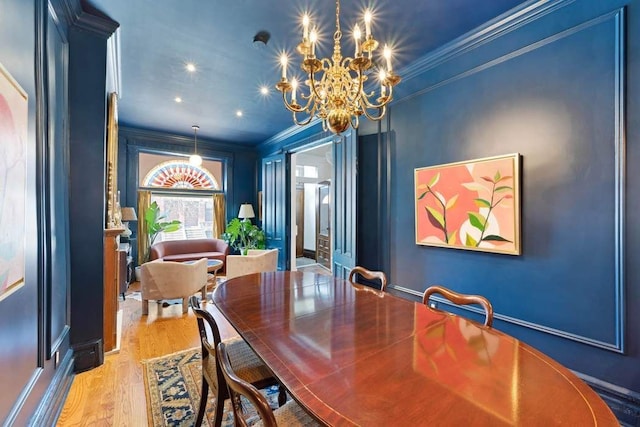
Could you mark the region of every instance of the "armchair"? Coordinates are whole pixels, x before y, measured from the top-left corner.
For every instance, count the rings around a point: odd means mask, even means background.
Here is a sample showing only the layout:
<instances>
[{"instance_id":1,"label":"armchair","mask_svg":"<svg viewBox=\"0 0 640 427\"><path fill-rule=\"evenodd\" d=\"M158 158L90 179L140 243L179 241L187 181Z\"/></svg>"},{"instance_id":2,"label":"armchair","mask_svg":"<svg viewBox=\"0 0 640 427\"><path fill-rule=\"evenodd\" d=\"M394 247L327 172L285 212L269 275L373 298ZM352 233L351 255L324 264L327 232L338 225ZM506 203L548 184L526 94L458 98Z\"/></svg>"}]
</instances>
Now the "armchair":
<instances>
[{"instance_id":1,"label":"armchair","mask_svg":"<svg viewBox=\"0 0 640 427\"><path fill-rule=\"evenodd\" d=\"M229 279L243 275L262 272L272 272L277 270L278 256L278 249L262 250L253 249L248 251L247 255L227 255L226 278Z\"/></svg>"},{"instance_id":2,"label":"armchair","mask_svg":"<svg viewBox=\"0 0 640 427\"><path fill-rule=\"evenodd\" d=\"M141 284L142 306L143 315L148 314L148 300L154 300L171 299L182 298L182 312L186 313L188 309L187 301L189 297L198 291L203 289L207 284L207 259L204 258L192 263L186 263L166 261L153 261L145 263L141 266Z\"/></svg>"}]
</instances>

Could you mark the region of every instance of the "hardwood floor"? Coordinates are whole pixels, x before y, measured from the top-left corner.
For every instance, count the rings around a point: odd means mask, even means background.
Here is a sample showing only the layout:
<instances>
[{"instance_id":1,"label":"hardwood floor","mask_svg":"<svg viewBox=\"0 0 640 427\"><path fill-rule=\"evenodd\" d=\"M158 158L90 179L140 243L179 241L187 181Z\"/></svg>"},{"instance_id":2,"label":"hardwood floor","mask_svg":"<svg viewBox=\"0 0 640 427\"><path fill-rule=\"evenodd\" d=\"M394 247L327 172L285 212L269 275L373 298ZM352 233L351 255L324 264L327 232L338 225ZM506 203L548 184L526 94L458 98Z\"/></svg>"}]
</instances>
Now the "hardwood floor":
<instances>
[{"instance_id":1,"label":"hardwood floor","mask_svg":"<svg viewBox=\"0 0 640 427\"><path fill-rule=\"evenodd\" d=\"M56 426L148 426L145 391L141 360L152 358L199 346L199 338L195 316L190 309L188 314L182 315L180 304L162 307L160 311L155 303L149 302L149 316L142 316L141 302L130 298L120 302L120 306L123 310L123 320L120 352L105 356L105 362L102 366L75 376L63 409ZM237 334L220 313L214 312L214 316L220 328L223 339ZM130 288L130 292L139 290L138 284L134 283Z\"/></svg>"}]
</instances>

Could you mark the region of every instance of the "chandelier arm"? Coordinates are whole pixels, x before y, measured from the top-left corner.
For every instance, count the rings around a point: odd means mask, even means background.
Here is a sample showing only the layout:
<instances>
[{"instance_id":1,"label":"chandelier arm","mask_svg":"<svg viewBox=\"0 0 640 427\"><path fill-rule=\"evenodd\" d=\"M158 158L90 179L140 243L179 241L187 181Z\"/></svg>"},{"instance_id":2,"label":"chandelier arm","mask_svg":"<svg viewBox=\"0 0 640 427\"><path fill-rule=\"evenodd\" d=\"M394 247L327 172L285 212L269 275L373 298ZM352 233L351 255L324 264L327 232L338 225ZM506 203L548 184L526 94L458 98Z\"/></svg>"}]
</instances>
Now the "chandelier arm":
<instances>
[{"instance_id":1,"label":"chandelier arm","mask_svg":"<svg viewBox=\"0 0 640 427\"><path fill-rule=\"evenodd\" d=\"M379 113L377 116L372 114L369 114L369 112L367 108L363 108L362 110L365 116L370 120L374 121L378 121L382 119L385 116L386 112L386 104L381 107L376 107Z\"/></svg>"},{"instance_id":2,"label":"chandelier arm","mask_svg":"<svg viewBox=\"0 0 640 427\"><path fill-rule=\"evenodd\" d=\"M359 125L359 116L357 115L352 115L350 119L351 127L354 129L358 129Z\"/></svg>"},{"instance_id":3,"label":"chandelier arm","mask_svg":"<svg viewBox=\"0 0 640 427\"><path fill-rule=\"evenodd\" d=\"M302 121L298 121L297 116L297 112L294 111L292 114L294 123L299 126L304 126L310 123L314 116L313 112L310 113L306 119Z\"/></svg>"},{"instance_id":4,"label":"chandelier arm","mask_svg":"<svg viewBox=\"0 0 640 427\"><path fill-rule=\"evenodd\" d=\"M371 102L369 98L373 95L375 95L375 92L372 92L368 97L367 95L363 96L364 106L369 109L379 109L387 105L393 98L393 86L385 86L389 89L388 95L385 95L384 100L379 103L375 103ZM380 99L383 97L379 98Z\"/></svg>"},{"instance_id":5,"label":"chandelier arm","mask_svg":"<svg viewBox=\"0 0 640 427\"><path fill-rule=\"evenodd\" d=\"M286 91L284 91L282 92L283 102L284 104L287 109L292 112L295 112L295 110L292 105L292 104L289 103L286 98Z\"/></svg>"},{"instance_id":6,"label":"chandelier arm","mask_svg":"<svg viewBox=\"0 0 640 427\"><path fill-rule=\"evenodd\" d=\"M304 107L300 106L299 112L309 111L310 107L315 100L313 95L311 92L307 95L303 94L301 90L300 97L303 99L307 100L306 104Z\"/></svg>"},{"instance_id":7,"label":"chandelier arm","mask_svg":"<svg viewBox=\"0 0 640 427\"><path fill-rule=\"evenodd\" d=\"M324 100L323 99L318 92L316 88L314 74L315 73L311 72L309 74L310 85L309 83L310 93L311 94L312 93L314 97L320 100ZM325 86L322 83L321 86Z\"/></svg>"}]
</instances>

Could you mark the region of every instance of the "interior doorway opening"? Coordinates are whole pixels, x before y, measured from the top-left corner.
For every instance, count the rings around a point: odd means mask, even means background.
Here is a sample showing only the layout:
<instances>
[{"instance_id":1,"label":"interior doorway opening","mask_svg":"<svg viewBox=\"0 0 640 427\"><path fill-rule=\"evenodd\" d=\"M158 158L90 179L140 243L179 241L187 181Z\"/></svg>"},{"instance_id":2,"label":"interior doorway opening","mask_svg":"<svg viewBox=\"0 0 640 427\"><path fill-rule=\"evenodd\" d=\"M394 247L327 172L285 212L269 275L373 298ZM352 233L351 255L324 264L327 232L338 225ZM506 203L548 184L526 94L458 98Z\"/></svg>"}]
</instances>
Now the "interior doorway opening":
<instances>
[{"instance_id":1,"label":"interior doorway opening","mask_svg":"<svg viewBox=\"0 0 640 427\"><path fill-rule=\"evenodd\" d=\"M291 155L291 238L291 270L298 270L331 273L333 214L333 193L331 185L333 178L332 141L319 144L315 143L304 147Z\"/></svg>"}]
</instances>

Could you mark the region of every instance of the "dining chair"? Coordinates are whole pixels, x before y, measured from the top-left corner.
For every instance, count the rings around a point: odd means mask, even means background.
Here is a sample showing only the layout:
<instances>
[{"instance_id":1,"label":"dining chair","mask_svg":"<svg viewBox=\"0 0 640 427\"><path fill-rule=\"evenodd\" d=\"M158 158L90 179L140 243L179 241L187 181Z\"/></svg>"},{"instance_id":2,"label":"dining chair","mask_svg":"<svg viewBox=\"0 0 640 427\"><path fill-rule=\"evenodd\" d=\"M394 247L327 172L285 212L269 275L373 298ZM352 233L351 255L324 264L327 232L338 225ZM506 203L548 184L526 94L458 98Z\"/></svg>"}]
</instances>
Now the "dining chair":
<instances>
[{"instance_id":1,"label":"dining chair","mask_svg":"<svg viewBox=\"0 0 640 427\"><path fill-rule=\"evenodd\" d=\"M147 262L141 265L141 284L142 314L147 316L148 312L149 300L162 301L160 300L182 298L182 314L187 313L188 309L188 298L196 292L200 290L205 293L208 278L207 273L207 259L203 258L189 264L180 262L166 261L155 261Z\"/></svg>"},{"instance_id":2,"label":"dining chair","mask_svg":"<svg viewBox=\"0 0 640 427\"><path fill-rule=\"evenodd\" d=\"M222 340L217 324L213 316L208 311L201 309L197 294L190 298L189 303L197 318L199 332L201 339L202 361L202 379L201 398L195 426L201 426L204 417L209 389L216 395L216 403L214 413L214 427L220 427L222 422L224 402L229 396L225 380L216 356L216 346L222 342L226 343L229 357L233 360L233 365L238 376L259 388L270 386L278 383L271 372L258 357L242 338L238 337ZM281 385L278 400L280 406L286 402L286 392ZM214 341L210 342L207 333L207 326Z\"/></svg>"},{"instance_id":3,"label":"dining chair","mask_svg":"<svg viewBox=\"0 0 640 427\"><path fill-rule=\"evenodd\" d=\"M385 273L380 271L371 271L365 268L360 266L355 266L351 271L349 275L349 281L353 283L357 283L353 279L357 273L366 279L371 280L379 279L381 285L380 290L385 292L387 281Z\"/></svg>"},{"instance_id":4,"label":"dining chair","mask_svg":"<svg viewBox=\"0 0 640 427\"><path fill-rule=\"evenodd\" d=\"M460 305L478 304L484 308L485 314L485 318L484 325L490 327L492 326L493 318L493 309L491 304L487 298L479 295L470 295L458 293L442 286L434 285L425 290L422 301L424 304L428 305L429 297L435 293L439 293L447 299L455 304Z\"/></svg>"},{"instance_id":5,"label":"dining chair","mask_svg":"<svg viewBox=\"0 0 640 427\"><path fill-rule=\"evenodd\" d=\"M244 427L248 426L244 410L246 405L240 400L240 396L245 397L256 410L261 421L260 425L267 427L287 426L316 426L320 424L306 413L295 400L290 400L282 406L274 410L272 410L265 396L254 386L241 378L237 373L237 368L232 367L229 357L230 355L228 344L222 341L217 347L217 355L222 372L225 379L232 405L235 426L240 426Z\"/></svg>"}]
</instances>

